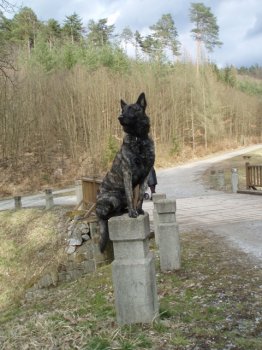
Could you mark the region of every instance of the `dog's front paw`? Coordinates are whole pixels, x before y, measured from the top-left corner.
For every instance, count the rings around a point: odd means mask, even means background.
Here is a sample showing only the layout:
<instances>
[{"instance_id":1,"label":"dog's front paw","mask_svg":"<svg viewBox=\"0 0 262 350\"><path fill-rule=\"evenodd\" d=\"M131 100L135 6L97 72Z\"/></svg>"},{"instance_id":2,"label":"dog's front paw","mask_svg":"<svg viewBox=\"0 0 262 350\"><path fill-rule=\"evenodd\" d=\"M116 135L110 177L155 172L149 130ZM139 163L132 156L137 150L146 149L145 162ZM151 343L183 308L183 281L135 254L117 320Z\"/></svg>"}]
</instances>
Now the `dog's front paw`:
<instances>
[{"instance_id":1,"label":"dog's front paw","mask_svg":"<svg viewBox=\"0 0 262 350\"><path fill-rule=\"evenodd\" d=\"M138 215L144 215L144 210L142 208L138 208L137 211Z\"/></svg>"},{"instance_id":2,"label":"dog's front paw","mask_svg":"<svg viewBox=\"0 0 262 350\"><path fill-rule=\"evenodd\" d=\"M137 211L134 209L129 209L129 217L136 218L138 215Z\"/></svg>"}]
</instances>

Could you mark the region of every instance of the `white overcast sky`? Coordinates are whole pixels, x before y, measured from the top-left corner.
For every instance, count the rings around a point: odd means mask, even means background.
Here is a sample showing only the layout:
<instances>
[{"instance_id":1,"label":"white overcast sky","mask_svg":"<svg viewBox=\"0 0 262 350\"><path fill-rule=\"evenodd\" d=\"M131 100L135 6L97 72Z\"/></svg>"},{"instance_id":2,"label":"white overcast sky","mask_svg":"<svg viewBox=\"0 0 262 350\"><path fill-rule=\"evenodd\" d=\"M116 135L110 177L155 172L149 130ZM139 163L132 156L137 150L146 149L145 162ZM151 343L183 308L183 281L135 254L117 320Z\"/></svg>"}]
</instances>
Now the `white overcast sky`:
<instances>
[{"instance_id":1,"label":"white overcast sky","mask_svg":"<svg viewBox=\"0 0 262 350\"><path fill-rule=\"evenodd\" d=\"M210 7L212 13L216 16L220 31L219 36L224 45L220 48L215 49L211 56L212 61L221 66L232 64L236 66L257 64L262 65L262 0L199 0L195 1L189 0L22 0L24 1L15 0L17 5L30 7L36 14L39 19L44 21L53 18L62 23L66 16L73 14L75 12L82 18L84 26L87 26L88 21L91 19L97 20L103 18L108 18L111 24L115 24L116 32L120 32L124 27L129 26L133 31L137 30L143 34L148 34L148 28L159 20L163 14L169 13L172 15L179 34L179 39L185 52L193 58L195 50L195 45L191 38L190 30L192 29L192 25L189 20L189 10L191 2L202 2L206 6Z\"/></svg>"}]
</instances>

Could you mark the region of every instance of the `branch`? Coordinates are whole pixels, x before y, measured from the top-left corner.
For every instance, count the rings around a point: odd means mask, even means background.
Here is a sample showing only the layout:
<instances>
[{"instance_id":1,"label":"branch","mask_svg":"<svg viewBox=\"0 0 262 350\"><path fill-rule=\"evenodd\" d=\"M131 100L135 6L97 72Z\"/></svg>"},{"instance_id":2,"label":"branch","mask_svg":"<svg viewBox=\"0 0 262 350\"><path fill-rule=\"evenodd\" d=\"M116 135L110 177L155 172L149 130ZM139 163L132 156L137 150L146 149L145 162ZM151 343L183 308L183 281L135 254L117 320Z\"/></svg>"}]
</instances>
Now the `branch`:
<instances>
[{"instance_id":1,"label":"branch","mask_svg":"<svg viewBox=\"0 0 262 350\"><path fill-rule=\"evenodd\" d=\"M4 0L0 0L0 8L7 12L14 12L16 7L15 5L8 1Z\"/></svg>"},{"instance_id":2,"label":"branch","mask_svg":"<svg viewBox=\"0 0 262 350\"><path fill-rule=\"evenodd\" d=\"M14 65L12 61L11 54L11 50L4 50L1 52L0 50L0 77L2 76L6 82L8 80L12 83L13 83L12 76L12 72L16 71L17 70Z\"/></svg>"}]
</instances>

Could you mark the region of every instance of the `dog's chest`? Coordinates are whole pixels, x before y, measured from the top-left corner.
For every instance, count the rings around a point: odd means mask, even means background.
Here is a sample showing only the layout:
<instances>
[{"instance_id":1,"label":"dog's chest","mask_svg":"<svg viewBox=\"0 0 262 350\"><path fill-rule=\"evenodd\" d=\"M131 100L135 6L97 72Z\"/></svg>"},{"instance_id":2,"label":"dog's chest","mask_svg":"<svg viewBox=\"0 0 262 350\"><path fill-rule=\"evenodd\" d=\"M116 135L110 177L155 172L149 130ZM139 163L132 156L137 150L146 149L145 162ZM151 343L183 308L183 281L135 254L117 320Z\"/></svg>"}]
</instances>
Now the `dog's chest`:
<instances>
[{"instance_id":1,"label":"dog's chest","mask_svg":"<svg viewBox=\"0 0 262 350\"><path fill-rule=\"evenodd\" d=\"M148 138L146 139L133 138L126 144L124 144L124 148L125 156L129 161L133 178L137 179L138 181L147 176L150 170L154 163L155 156L154 149L154 145L152 140Z\"/></svg>"}]
</instances>

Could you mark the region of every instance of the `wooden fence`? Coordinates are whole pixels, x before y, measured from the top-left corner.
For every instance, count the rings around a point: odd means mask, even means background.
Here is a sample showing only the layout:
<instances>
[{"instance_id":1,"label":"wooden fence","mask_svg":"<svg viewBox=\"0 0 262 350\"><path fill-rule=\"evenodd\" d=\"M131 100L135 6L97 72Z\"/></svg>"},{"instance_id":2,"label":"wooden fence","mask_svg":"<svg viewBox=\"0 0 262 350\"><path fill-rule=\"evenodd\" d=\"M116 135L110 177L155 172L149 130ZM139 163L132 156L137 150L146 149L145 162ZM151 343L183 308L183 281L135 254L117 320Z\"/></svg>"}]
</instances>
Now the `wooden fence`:
<instances>
[{"instance_id":1,"label":"wooden fence","mask_svg":"<svg viewBox=\"0 0 262 350\"><path fill-rule=\"evenodd\" d=\"M262 165L249 165L251 164L247 162L246 165L246 188L249 189L253 188L251 189L257 190L257 187L262 187Z\"/></svg>"}]
</instances>

